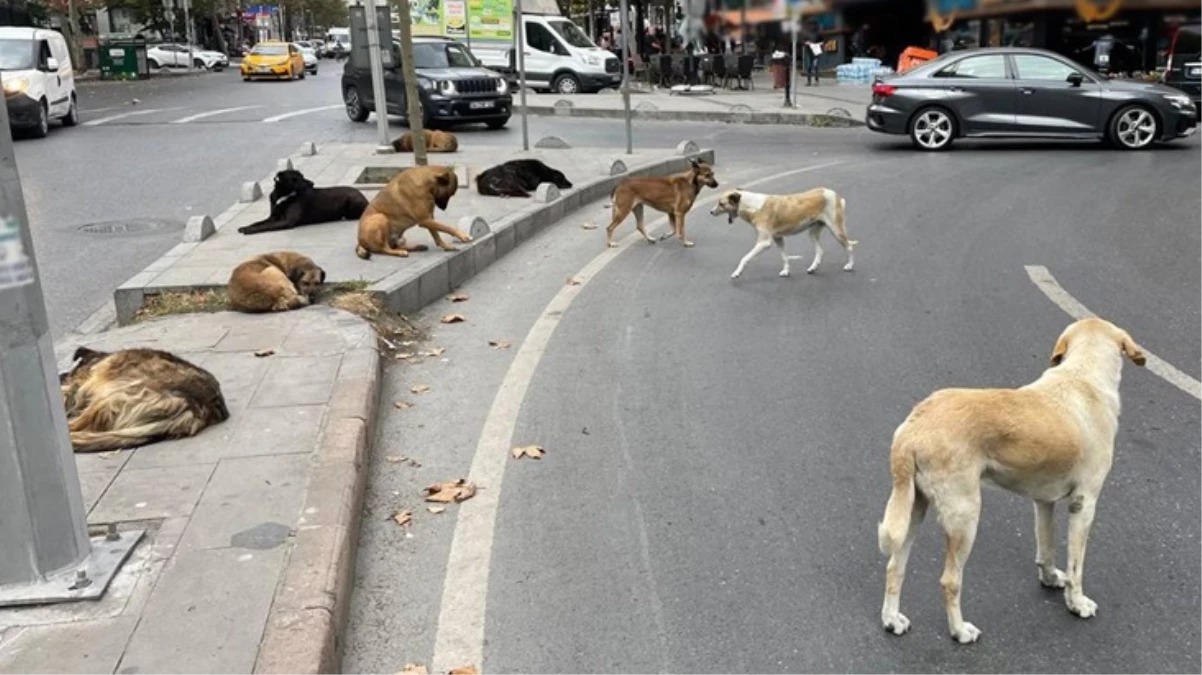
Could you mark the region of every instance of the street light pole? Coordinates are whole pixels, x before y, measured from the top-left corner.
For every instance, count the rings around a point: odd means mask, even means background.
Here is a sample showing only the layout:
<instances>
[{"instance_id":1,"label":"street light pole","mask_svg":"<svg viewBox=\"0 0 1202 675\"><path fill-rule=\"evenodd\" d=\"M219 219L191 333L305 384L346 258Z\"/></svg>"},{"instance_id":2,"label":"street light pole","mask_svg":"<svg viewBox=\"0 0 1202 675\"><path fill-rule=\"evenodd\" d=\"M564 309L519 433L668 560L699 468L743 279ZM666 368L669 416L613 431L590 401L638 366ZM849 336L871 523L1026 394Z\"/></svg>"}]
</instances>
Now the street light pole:
<instances>
[{"instance_id":1,"label":"street light pole","mask_svg":"<svg viewBox=\"0 0 1202 675\"><path fill-rule=\"evenodd\" d=\"M519 82L519 97L521 109L521 124L523 151L529 151L529 142L527 114L526 78L524 56L525 43L524 24L522 9L522 0L516 0L514 7L515 41L515 64L518 70Z\"/></svg>"},{"instance_id":2,"label":"street light pole","mask_svg":"<svg viewBox=\"0 0 1202 675\"><path fill-rule=\"evenodd\" d=\"M370 0L364 5L364 14L367 36L368 55L375 103L378 135L377 152L391 152L389 134L387 104L383 68L379 40L378 18L376 12L376 0ZM399 4L407 6L407 0ZM401 33L404 35L404 26Z\"/></svg>"},{"instance_id":3,"label":"street light pole","mask_svg":"<svg viewBox=\"0 0 1202 675\"><path fill-rule=\"evenodd\" d=\"M188 44L188 61L187 68L190 73L193 69L193 65L192 28L190 18L190 0L183 0L184 4L185 26L185 38Z\"/></svg>"},{"instance_id":4,"label":"street light pole","mask_svg":"<svg viewBox=\"0 0 1202 675\"><path fill-rule=\"evenodd\" d=\"M626 138L626 154L632 154L632 128L629 83L629 51L631 46L628 0L620 0L619 8L620 12L619 20L621 24L621 61L620 65L622 74L621 83L621 91L623 100Z\"/></svg>"}]
</instances>

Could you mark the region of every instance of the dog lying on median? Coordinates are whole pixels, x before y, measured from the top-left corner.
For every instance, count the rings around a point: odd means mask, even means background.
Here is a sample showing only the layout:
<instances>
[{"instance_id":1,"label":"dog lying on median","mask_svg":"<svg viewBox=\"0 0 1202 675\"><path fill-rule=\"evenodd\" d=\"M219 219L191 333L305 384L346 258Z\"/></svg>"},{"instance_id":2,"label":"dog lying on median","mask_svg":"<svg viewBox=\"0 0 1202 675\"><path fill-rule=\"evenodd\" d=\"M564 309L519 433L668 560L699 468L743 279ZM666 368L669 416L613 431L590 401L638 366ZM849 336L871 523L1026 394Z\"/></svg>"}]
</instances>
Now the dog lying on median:
<instances>
[{"instance_id":1,"label":"dog lying on median","mask_svg":"<svg viewBox=\"0 0 1202 675\"><path fill-rule=\"evenodd\" d=\"M784 237L808 231L815 247L815 256L806 273L813 273L821 262L823 251L819 240L823 229L829 229L839 243L844 247L847 257L844 271L852 271L854 267L853 248L859 242L848 238L845 225L845 200L832 190L825 188L816 188L802 193L786 195L768 195L735 189L724 193L711 211L711 215L727 214L729 223L739 216L756 228L757 240L750 252L743 257L731 275L731 279L740 277L747 263L773 243L778 247L784 265L778 276L786 277L790 276L790 260L801 256L787 256Z\"/></svg>"},{"instance_id":2,"label":"dog lying on median","mask_svg":"<svg viewBox=\"0 0 1202 675\"><path fill-rule=\"evenodd\" d=\"M458 148L457 138L453 133L437 130L422 129L426 151L432 153L452 153L457 152ZM414 140L412 132L406 132L392 142L392 146L396 152L401 153L414 152Z\"/></svg>"},{"instance_id":3,"label":"dog lying on median","mask_svg":"<svg viewBox=\"0 0 1202 675\"><path fill-rule=\"evenodd\" d=\"M312 302L319 287L325 281L326 273L309 258L296 252L280 251L257 256L238 265L232 272L227 289L231 309L251 313L292 310L306 306Z\"/></svg>"},{"instance_id":4,"label":"dog lying on median","mask_svg":"<svg viewBox=\"0 0 1202 675\"><path fill-rule=\"evenodd\" d=\"M1034 500L1036 553L1039 580L1045 587L1062 588L1068 610L1081 618L1094 617L1098 605L1084 594L1082 582L1085 550L1099 494L1111 466L1120 408L1120 384L1123 355L1139 366L1146 364L1143 351L1127 332L1105 320L1091 317L1069 325L1060 336L1051 355L1051 366L1034 382L1017 389L943 389L918 404L894 433L890 459L893 487L878 532L880 549L889 556L881 621L887 630L900 636L910 628L910 620L899 611L899 598L911 547L928 505L933 507L946 534L947 552L941 582L950 633L961 644L976 642L981 632L961 615L962 572L973 546L980 511L982 480ZM1069 500L1067 559L1066 572L1056 568L1053 512L1055 501Z\"/></svg>"},{"instance_id":5,"label":"dog lying on median","mask_svg":"<svg viewBox=\"0 0 1202 675\"><path fill-rule=\"evenodd\" d=\"M284 170L276 174L270 198L270 213L267 219L239 228L240 233L249 235L269 231L290 229L298 226L359 218L368 204L367 198L357 189L350 187L338 187L316 188L299 170Z\"/></svg>"},{"instance_id":6,"label":"dog lying on median","mask_svg":"<svg viewBox=\"0 0 1202 675\"><path fill-rule=\"evenodd\" d=\"M134 349L108 353L80 347L74 354L75 365L70 372L59 377L72 445L76 452L95 452L137 447L161 440L194 436L207 426L225 421L230 415L217 381L210 373L167 352L148 349Z\"/></svg>"},{"instance_id":7,"label":"dog lying on median","mask_svg":"<svg viewBox=\"0 0 1202 675\"><path fill-rule=\"evenodd\" d=\"M551 183L562 189L567 189L573 186L563 173L536 159L519 159L508 161L485 170L476 176L477 190L479 194L487 196L529 197L531 192L536 190L540 183Z\"/></svg>"},{"instance_id":8,"label":"dog lying on median","mask_svg":"<svg viewBox=\"0 0 1202 675\"><path fill-rule=\"evenodd\" d=\"M419 166L406 169L395 175L370 203L360 219L356 254L367 261L373 252L406 258L411 251L427 251L426 245L408 245L403 234L416 224L427 229L437 246L446 251L456 250L454 246L443 241L439 233L445 233L462 242L471 242L473 238L454 227L442 223L434 218L435 206L445 211L452 196L458 191L457 176L449 166Z\"/></svg>"},{"instance_id":9,"label":"dog lying on median","mask_svg":"<svg viewBox=\"0 0 1202 675\"><path fill-rule=\"evenodd\" d=\"M695 245L685 237L685 215L691 208L703 186L715 188L719 185L714 176L711 165L695 159L690 162L690 168L682 173L660 177L637 177L625 179L618 184L611 196L613 204L612 220L606 231L607 246L616 247L613 237L614 230L634 210L637 230L650 243L657 242L644 230L644 204L667 214L674 231L661 236L660 241L675 233L686 248Z\"/></svg>"}]
</instances>

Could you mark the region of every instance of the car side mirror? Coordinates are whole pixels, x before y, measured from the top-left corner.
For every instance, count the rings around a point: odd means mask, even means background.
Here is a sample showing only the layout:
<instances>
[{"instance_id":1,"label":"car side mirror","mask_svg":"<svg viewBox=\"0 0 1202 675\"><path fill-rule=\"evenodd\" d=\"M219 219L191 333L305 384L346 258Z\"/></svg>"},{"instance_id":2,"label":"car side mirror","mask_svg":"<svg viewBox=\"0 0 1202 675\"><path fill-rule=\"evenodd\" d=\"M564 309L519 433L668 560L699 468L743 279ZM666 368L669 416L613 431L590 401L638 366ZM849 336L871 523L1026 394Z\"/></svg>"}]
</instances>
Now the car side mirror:
<instances>
[{"instance_id":1,"label":"car side mirror","mask_svg":"<svg viewBox=\"0 0 1202 675\"><path fill-rule=\"evenodd\" d=\"M54 72L59 70L60 65L57 59L51 57L47 59L46 72Z\"/></svg>"},{"instance_id":2,"label":"car side mirror","mask_svg":"<svg viewBox=\"0 0 1202 675\"><path fill-rule=\"evenodd\" d=\"M1067 77L1067 81L1074 87L1079 87L1084 83L1084 78L1082 74L1078 72L1073 72Z\"/></svg>"}]
</instances>

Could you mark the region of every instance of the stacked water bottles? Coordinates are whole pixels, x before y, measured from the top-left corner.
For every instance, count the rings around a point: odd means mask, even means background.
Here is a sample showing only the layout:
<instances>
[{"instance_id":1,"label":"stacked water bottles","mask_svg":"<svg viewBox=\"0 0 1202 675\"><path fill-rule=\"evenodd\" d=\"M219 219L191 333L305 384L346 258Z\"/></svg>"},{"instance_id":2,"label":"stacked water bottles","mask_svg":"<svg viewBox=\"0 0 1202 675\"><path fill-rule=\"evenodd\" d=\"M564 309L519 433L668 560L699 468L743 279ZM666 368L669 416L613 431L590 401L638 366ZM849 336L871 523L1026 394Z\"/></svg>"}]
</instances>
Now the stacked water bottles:
<instances>
[{"instance_id":1,"label":"stacked water bottles","mask_svg":"<svg viewBox=\"0 0 1202 675\"><path fill-rule=\"evenodd\" d=\"M877 78L893 74L894 70L887 66L883 66L881 60L874 58L861 58L857 57L849 64L844 64L836 67L836 79L841 84L870 84Z\"/></svg>"}]
</instances>

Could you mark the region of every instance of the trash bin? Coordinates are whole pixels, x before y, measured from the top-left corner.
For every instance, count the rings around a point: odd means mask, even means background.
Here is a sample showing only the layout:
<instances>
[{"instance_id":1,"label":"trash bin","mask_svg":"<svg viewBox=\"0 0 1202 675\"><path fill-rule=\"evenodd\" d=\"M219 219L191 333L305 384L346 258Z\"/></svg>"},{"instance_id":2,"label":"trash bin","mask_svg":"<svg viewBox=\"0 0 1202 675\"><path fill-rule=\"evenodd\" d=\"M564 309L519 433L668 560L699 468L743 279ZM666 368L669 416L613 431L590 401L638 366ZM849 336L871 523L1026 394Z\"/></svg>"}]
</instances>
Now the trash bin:
<instances>
[{"instance_id":1,"label":"trash bin","mask_svg":"<svg viewBox=\"0 0 1202 675\"><path fill-rule=\"evenodd\" d=\"M776 89L784 88L788 85L789 55L781 51L777 51L772 54L770 63L773 81L773 88Z\"/></svg>"},{"instance_id":2,"label":"trash bin","mask_svg":"<svg viewBox=\"0 0 1202 675\"><path fill-rule=\"evenodd\" d=\"M106 80L148 79L150 75L145 38L133 37L131 38L112 38L99 41L98 49L100 77Z\"/></svg>"}]
</instances>

